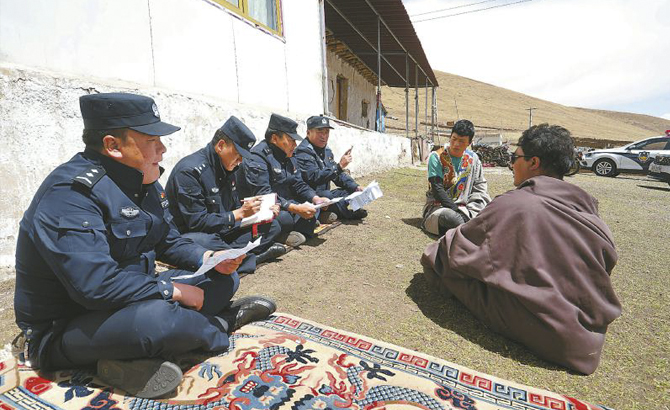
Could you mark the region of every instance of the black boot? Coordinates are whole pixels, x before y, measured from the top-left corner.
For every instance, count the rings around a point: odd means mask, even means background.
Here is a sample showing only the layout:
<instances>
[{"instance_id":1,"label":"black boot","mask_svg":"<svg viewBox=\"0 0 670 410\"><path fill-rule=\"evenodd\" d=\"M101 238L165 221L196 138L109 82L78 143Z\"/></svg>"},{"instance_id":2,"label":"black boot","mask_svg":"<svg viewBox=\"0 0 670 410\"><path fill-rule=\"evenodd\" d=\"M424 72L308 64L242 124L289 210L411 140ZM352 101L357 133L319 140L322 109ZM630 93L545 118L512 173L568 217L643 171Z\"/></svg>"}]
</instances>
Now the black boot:
<instances>
[{"instance_id":1,"label":"black boot","mask_svg":"<svg viewBox=\"0 0 670 410\"><path fill-rule=\"evenodd\" d=\"M273 244L264 252L257 256L256 263L257 265L263 263L267 262L274 259L287 253L287 248L282 244Z\"/></svg>"},{"instance_id":2,"label":"black boot","mask_svg":"<svg viewBox=\"0 0 670 410\"><path fill-rule=\"evenodd\" d=\"M218 316L228 323L228 333L230 334L245 325L255 321L266 320L276 309L276 304L272 299L259 296L250 296L236 300L227 308L222 311Z\"/></svg>"}]
</instances>

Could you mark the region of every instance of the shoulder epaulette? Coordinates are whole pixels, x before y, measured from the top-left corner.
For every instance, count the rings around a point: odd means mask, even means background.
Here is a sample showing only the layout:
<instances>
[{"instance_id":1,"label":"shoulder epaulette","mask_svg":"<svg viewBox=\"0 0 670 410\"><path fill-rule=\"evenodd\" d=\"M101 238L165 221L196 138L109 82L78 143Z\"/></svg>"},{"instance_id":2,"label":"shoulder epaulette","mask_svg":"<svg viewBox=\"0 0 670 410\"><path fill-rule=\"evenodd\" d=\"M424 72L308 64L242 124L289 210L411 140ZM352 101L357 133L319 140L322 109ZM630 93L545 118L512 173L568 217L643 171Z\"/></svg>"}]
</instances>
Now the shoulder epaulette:
<instances>
[{"instance_id":1,"label":"shoulder epaulette","mask_svg":"<svg viewBox=\"0 0 670 410\"><path fill-rule=\"evenodd\" d=\"M89 188L92 188L106 173L105 168L98 166L92 166L87 169L79 175L73 178L73 181L81 184Z\"/></svg>"}]
</instances>

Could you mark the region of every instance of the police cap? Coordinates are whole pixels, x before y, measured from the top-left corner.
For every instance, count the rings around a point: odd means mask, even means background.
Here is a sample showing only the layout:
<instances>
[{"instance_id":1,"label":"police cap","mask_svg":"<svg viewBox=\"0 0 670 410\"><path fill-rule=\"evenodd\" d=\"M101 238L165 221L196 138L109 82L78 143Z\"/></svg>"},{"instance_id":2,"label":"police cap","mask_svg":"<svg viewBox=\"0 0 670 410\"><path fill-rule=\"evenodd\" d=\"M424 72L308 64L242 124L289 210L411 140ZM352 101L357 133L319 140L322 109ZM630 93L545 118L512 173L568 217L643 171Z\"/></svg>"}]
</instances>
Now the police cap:
<instances>
[{"instance_id":1,"label":"police cap","mask_svg":"<svg viewBox=\"0 0 670 410\"><path fill-rule=\"evenodd\" d=\"M329 118L324 116L316 115L318 116L312 116L308 118L306 122L307 128L308 130L311 129L325 128L334 129L330 124L329 122Z\"/></svg>"},{"instance_id":2,"label":"police cap","mask_svg":"<svg viewBox=\"0 0 670 410\"><path fill-rule=\"evenodd\" d=\"M240 155L244 158L253 158L249 150L254 146L256 139L251 130L240 120L236 116L231 116L221 127L219 130L228 137L232 141Z\"/></svg>"},{"instance_id":3,"label":"police cap","mask_svg":"<svg viewBox=\"0 0 670 410\"><path fill-rule=\"evenodd\" d=\"M149 97L127 93L101 93L95 94L80 96L80 107L85 129L94 130L103 130L123 128L128 128L147 135L158 136L170 135L181 128L161 121L158 109L153 99Z\"/></svg>"},{"instance_id":4,"label":"police cap","mask_svg":"<svg viewBox=\"0 0 670 410\"><path fill-rule=\"evenodd\" d=\"M268 126L267 131L271 131L281 133L286 133L292 138L297 141L301 141L303 138L297 134L298 123L294 121L289 118L276 114L272 114Z\"/></svg>"}]
</instances>

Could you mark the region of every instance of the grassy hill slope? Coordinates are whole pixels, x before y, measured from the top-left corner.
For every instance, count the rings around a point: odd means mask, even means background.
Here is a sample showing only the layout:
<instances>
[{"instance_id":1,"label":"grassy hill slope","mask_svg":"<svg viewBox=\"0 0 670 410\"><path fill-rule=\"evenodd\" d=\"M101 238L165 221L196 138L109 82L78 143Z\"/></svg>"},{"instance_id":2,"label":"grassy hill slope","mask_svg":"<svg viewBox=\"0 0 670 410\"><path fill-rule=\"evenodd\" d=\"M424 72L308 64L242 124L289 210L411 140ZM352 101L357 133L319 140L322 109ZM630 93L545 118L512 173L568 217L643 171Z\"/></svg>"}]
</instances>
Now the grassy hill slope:
<instances>
[{"instance_id":1,"label":"grassy hill slope","mask_svg":"<svg viewBox=\"0 0 670 410\"><path fill-rule=\"evenodd\" d=\"M532 107L537 108L533 113L533 125L545 122L561 125L569 129L583 145L603 146L607 144L618 145L648 137L663 134L666 129L670 129L670 120L645 115L571 107L543 100L510 90L452 74L436 71L436 75L440 85L437 92L438 121L441 129L446 126L446 122L464 118L472 120L476 126L496 132L500 131L507 138L513 141L528 127L529 116L527 108ZM382 91L383 101L391 117L386 122L392 132L404 133L405 125L405 89L385 87ZM414 133L414 89L409 94L410 108L410 131ZM419 89L419 120L424 121L425 90ZM431 96L429 90L428 107L428 117L430 122L430 106ZM419 125L419 134L425 134L425 125Z\"/></svg>"}]
</instances>

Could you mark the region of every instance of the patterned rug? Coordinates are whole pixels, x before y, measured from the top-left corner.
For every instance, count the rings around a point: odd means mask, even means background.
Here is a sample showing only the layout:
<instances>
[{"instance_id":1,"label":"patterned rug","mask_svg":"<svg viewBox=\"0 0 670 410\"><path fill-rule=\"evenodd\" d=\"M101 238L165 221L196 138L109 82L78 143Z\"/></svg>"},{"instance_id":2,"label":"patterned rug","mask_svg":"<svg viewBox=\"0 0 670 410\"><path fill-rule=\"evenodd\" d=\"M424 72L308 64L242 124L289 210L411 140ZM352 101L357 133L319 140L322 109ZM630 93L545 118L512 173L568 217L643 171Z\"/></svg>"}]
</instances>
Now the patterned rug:
<instances>
[{"instance_id":1,"label":"patterned rug","mask_svg":"<svg viewBox=\"0 0 670 410\"><path fill-rule=\"evenodd\" d=\"M245 326L232 336L230 350L216 357L188 357L179 363L185 370L182 384L173 396L162 400L137 399L100 384L92 374L82 371L61 371L50 374L39 374L26 367L16 365L13 359L0 363L0 409L70 409L105 410L122 409L145 410L175 410L318 409L462 409L466 410L517 409L585 410L608 409L554 393L513 383L477 372L436 358L375 340L324 326L285 314L277 314L267 321Z\"/></svg>"}]
</instances>

